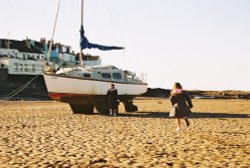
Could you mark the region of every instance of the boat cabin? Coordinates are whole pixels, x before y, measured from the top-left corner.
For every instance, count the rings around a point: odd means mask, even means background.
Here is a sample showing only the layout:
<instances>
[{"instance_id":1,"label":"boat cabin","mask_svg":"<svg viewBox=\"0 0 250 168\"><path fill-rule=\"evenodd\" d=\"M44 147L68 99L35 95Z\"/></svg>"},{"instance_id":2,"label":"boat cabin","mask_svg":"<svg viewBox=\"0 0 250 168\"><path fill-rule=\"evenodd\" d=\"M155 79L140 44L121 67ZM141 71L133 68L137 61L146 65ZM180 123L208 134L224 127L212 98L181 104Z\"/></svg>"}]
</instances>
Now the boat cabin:
<instances>
[{"instance_id":1,"label":"boat cabin","mask_svg":"<svg viewBox=\"0 0 250 168\"><path fill-rule=\"evenodd\" d=\"M143 80L138 78L135 73L125 70L120 69L112 65L108 65L104 66L105 65L100 65L98 66L91 66L82 68L78 68L80 67L74 69L70 68L63 68L56 72L56 74L60 75L64 75L76 78L80 78L93 80L104 81L109 81L121 83L128 83L126 82L133 83L143 83Z\"/></svg>"}]
</instances>

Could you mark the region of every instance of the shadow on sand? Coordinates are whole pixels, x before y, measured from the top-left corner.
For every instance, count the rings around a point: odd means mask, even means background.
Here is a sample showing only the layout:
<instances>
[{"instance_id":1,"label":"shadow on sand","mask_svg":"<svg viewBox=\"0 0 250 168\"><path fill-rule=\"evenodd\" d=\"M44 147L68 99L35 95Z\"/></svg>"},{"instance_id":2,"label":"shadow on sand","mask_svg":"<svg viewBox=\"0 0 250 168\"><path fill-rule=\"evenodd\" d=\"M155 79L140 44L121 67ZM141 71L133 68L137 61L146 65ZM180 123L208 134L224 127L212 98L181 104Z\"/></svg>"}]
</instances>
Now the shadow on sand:
<instances>
[{"instance_id":1,"label":"shadow on sand","mask_svg":"<svg viewBox=\"0 0 250 168\"><path fill-rule=\"evenodd\" d=\"M221 113L199 112L193 112L190 116L190 118L250 118L250 115L244 114L235 114L225 113ZM123 113L119 114L119 117L132 117L149 118L162 118L171 119L168 112L137 112L135 113Z\"/></svg>"},{"instance_id":2,"label":"shadow on sand","mask_svg":"<svg viewBox=\"0 0 250 168\"><path fill-rule=\"evenodd\" d=\"M250 118L250 115L244 114L238 114L234 113L236 114L228 113L216 113L202 112L204 113L200 112L202 113L191 113L193 114L189 117L194 118Z\"/></svg>"}]
</instances>

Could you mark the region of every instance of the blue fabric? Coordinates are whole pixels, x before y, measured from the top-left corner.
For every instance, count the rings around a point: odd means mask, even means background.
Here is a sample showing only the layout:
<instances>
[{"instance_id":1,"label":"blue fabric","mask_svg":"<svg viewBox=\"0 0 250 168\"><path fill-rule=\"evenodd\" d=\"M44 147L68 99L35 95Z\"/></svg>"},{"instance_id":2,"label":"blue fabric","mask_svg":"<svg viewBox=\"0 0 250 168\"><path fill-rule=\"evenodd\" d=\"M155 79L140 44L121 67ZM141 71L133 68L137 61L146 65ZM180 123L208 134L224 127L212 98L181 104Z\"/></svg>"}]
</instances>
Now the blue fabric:
<instances>
[{"instance_id":1,"label":"blue fabric","mask_svg":"<svg viewBox=\"0 0 250 168\"><path fill-rule=\"evenodd\" d=\"M97 48L97 49L105 51L110 50L117 50L124 49L123 47L111 46L107 46L96 44L90 43L87 38L86 38L84 34L84 30L83 26L81 26L80 33L80 38L81 36L80 43L81 49L84 49L89 48L89 49L93 48Z\"/></svg>"},{"instance_id":2,"label":"blue fabric","mask_svg":"<svg viewBox=\"0 0 250 168\"><path fill-rule=\"evenodd\" d=\"M56 49L55 49L51 51L51 57L55 58L58 57L58 53Z\"/></svg>"}]
</instances>

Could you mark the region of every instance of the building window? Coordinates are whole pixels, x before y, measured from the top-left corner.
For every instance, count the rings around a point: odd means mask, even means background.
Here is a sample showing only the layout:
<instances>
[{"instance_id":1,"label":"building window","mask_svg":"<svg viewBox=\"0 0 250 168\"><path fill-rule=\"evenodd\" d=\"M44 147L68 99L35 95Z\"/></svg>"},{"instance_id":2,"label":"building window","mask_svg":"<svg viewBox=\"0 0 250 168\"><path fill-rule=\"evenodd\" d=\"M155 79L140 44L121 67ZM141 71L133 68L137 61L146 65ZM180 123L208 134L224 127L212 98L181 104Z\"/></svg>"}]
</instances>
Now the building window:
<instances>
[{"instance_id":1,"label":"building window","mask_svg":"<svg viewBox=\"0 0 250 168\"><path fill-rule=\"evenodd\" d=\"M32 72L32 65L28 65L28 72Z\"/></svg>"},{"instance_id":2,"label":"building window","mask_svg":"<svg viewBox=\"0 0 250 168\"><path fill-rule=\"evenodd\" d=\"M23 72L23 64L19 64L18 66L19 68L19 72Z\"/></svg>"},{"instance_id":3,"label":"building window","mask_svg":"<svg viewBox=\"0 0 250 168\"><path fill-rule=\"evenodd\" d=\"M18 70L18 63L14 63L14 72L17 72Z\"/></svg>"},{"instance_id":4,"label":"building window","mask_svg":"<svg viewBox=\"0 0 250 168\"><path fill-rule=\"evenodd\" d=\"M113 73L112 75L114 79L118 79L118 80L122 79L122 75L119 73Z\"/></svg>"},{"instance_id":5,"label":"building window","mask_svg":"<svg viewBox=\"0 0 250 168\"><path fill-rule=\"evenodd\" d=\"M24 64L24 72L28 72L28 64Z\"/></svg>"},{"instance_id":6,"label":"building window","mask_svg":"<svg viewBox=\"0 0 250 168\"><path fill-rule=\"evenodd\" d=\"M83 76L83 77L90 78L91 76L92 75L88 73L84 73Z\"/></svg>"},{"instance_id":7,"label":"building window","mask_svg":"<svg viewBox=\"0 0 250 168\"><path fill-rule=\"evenodd\" d=\"M36 65L34 63L32 66L32 72L36 72Z\"/></svg>"},{"instance_id":8,"label":"building window","mask_svg":"<svg viewBox=\"0 0 250 168\"><path fill-rule=\"evenodd\" d=\"M43 69L43 65L37 65L37 71L42 71Z\"/></svg>"},{"instance_id":9,"label":"building window","mask_svg":"<svg viewBox=\"0 0 250 168\"><path fill-rule=\"evenodd\" d=\"M108 73L103 73L101 74L102 78L110 79L111 77L112 76Z\"/></svg>"}]
</instances>

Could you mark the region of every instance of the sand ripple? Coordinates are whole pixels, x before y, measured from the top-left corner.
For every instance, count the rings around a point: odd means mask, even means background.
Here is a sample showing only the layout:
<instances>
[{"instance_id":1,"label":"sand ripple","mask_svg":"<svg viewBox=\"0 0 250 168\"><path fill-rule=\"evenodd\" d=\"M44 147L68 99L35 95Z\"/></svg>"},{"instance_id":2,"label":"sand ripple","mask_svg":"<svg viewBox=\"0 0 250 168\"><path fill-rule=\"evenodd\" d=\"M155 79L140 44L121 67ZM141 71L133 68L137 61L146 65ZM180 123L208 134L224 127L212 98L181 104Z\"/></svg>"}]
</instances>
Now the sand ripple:
<instances>
[{"instance_id":1,"label":"sand ripple","mask_svg":"<svg viewBox=\"0 0 250 168\"><path fill-rule=\"evenodd\" d=\"M177 134L175 128L176 124L174 119L168 119L168 111L170 107L169 101L165 99L156 99L148 100L136 100L135 102L139 107L140 111L136 113L124 113L122 105L120 108L121 113L118 117L114 117L95 115L87 115L73 114L67 104L55 102L0 102L0 167L115 167L139 167L143 168L156 167L244 167L250 167L250 101L242 100L194 100L193 117L189 128L183 125L183 129Z\"/></svg>"}]
</instances>

